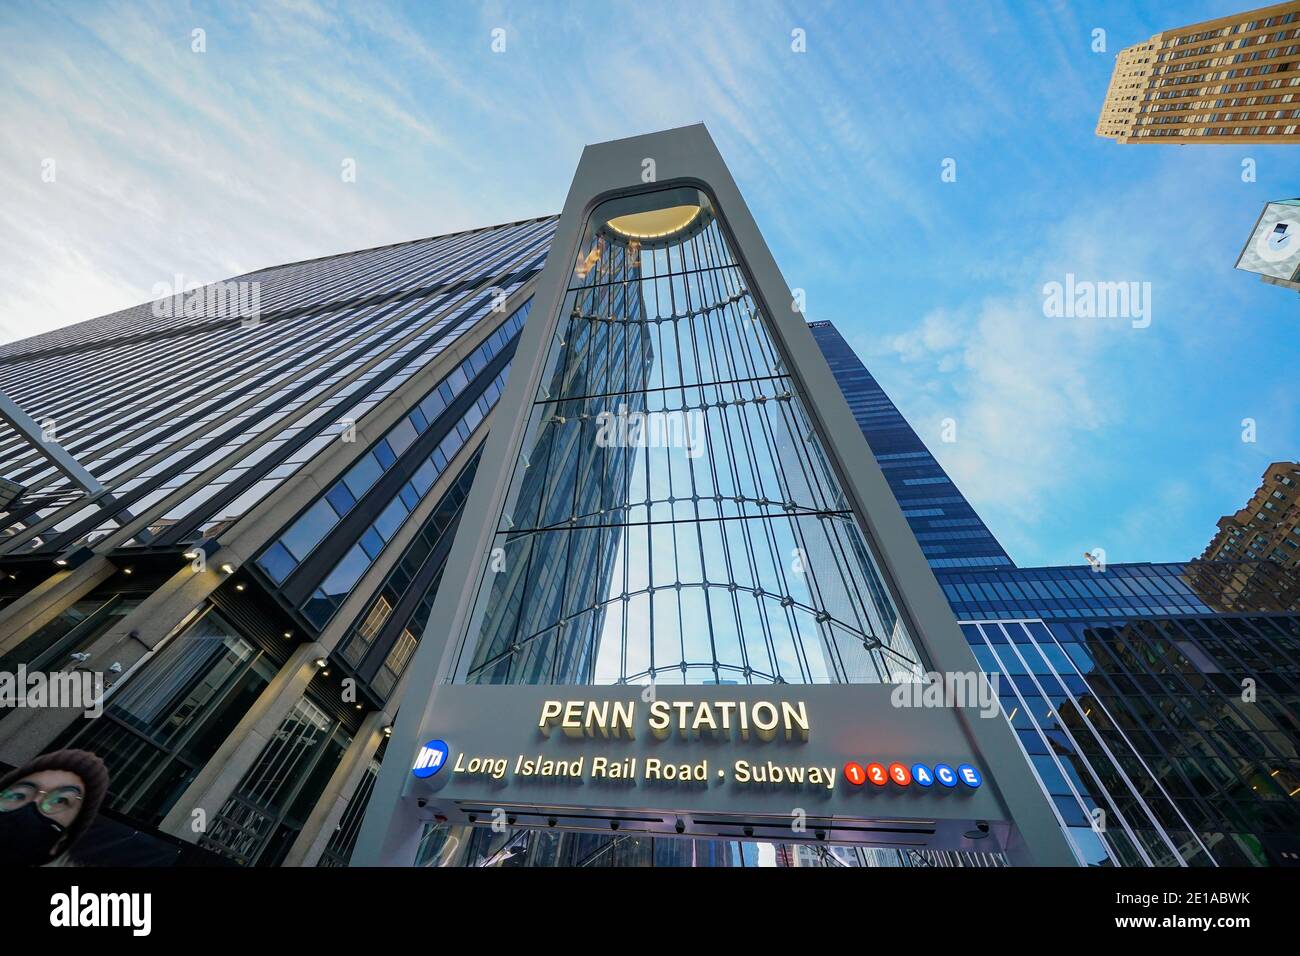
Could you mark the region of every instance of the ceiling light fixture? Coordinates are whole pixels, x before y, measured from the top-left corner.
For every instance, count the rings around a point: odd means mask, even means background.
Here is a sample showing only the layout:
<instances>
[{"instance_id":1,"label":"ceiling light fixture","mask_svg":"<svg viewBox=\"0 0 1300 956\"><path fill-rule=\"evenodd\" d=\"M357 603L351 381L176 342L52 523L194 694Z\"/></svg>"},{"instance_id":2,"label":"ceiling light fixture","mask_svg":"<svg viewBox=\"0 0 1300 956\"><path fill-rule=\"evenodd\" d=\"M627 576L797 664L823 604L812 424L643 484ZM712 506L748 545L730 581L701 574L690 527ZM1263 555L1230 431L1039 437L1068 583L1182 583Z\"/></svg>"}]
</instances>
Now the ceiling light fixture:
<instances>
[{"instance_id":1,"label":"ceiling light fixture","mask_svg":"<svg viewBox=\"0 0 1300 956\"><path fill-rule=\"evenodd\" d=\"M648 240L660 239L672 236L685 230L694 223L702 211L702 207L698 205L685 204L654 210L617 216L607 221L607 226L616 234L625 239Z\"/></svg>"}]
</instances>

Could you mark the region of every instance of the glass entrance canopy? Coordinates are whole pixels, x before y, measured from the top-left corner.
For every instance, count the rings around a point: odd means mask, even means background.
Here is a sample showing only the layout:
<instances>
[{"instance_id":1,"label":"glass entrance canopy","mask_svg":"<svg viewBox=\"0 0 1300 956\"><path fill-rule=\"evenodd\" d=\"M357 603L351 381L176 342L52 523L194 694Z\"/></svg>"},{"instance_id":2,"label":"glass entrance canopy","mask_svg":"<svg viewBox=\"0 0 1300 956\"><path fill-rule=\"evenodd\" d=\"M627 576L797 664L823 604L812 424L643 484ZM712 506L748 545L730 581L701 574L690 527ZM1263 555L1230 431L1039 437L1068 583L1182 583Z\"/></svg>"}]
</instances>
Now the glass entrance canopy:
<instances>
[{"instance_id":1,"label":"glass entrance canopy","mask_svg":"<svg viewBox=\"0 0 1300 956\"><path fill-rule=\"evenodd\" d=\"M454 679L490 683L887 683L917 679L922 665L771 332L771 324L710 196L688 185L620 197L597 205L585 226L508 494L483 571L479 595Z\"/></svg>"}]
</instances>

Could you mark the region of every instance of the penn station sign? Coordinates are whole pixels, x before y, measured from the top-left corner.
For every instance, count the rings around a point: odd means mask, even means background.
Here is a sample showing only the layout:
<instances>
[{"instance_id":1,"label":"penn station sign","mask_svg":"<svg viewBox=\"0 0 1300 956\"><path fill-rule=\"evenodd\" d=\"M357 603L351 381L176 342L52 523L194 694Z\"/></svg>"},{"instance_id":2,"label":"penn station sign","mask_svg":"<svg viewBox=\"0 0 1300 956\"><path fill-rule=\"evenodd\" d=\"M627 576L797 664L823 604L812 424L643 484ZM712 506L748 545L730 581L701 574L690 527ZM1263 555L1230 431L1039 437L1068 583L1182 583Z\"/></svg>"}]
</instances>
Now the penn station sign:
<instances>
[{"instance_id":1,"label":"penn station sign","mask_svg":"<svg viewBox=\"0 0 1300 956\"><path fill-rule=\"evenodd\" d=\"M648 700L629 687L576 688L448 685L440 688L435 712L440 736L424 740L412 759L408 790L441 819L480 819L498 806L525 819L534 808L542 821L566 820L561 807L580 817L666 812L681 817L788 816L795 807L841 821L886 816L891 820L953 821L998 820L1003 814L953 708L899 710L890 700L890 687L877 685L655 688Z\"/></svg>"},{"instance_id":2,"label":"penn station sign","mask_svg":"<svg viewBox=\"0 0 1300 956\"><path fill-rule=\"evenodd\" d=\"M683 738L705 734L730 738L734 731L741 739L749 739L751 734L759 740L771 740L781 731L787 739L808 740L810 729L805 701L758 701L752 703L742 700L685 700L669 701L656 699L648 703L647 730L660 740L675 732ZM637 722L637 701L553 700L543 702L538 726L546 736L557 726L569 737L635 737Z\"/></svg>"}]
</instances>

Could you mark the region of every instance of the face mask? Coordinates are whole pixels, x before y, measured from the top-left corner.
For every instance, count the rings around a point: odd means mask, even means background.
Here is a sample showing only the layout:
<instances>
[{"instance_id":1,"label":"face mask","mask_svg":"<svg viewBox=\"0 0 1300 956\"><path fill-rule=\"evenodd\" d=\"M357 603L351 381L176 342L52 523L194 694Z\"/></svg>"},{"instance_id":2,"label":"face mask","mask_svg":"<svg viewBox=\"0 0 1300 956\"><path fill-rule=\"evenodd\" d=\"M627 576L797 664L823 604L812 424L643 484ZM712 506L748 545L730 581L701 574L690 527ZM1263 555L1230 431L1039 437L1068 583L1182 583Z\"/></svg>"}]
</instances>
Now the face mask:
<instances>
[{"instance_id":1,"label":"face mask","mask_svg":"<svg viewBox=\"0 0 1300 956\"><path fill-rule=\"evenodd\" d=\"M0 814L0 866L38 866L52 861L51 850L64 832L64 827L40 814L35 803L29 803L18 809Z\"/></svg>"}]
</instances>

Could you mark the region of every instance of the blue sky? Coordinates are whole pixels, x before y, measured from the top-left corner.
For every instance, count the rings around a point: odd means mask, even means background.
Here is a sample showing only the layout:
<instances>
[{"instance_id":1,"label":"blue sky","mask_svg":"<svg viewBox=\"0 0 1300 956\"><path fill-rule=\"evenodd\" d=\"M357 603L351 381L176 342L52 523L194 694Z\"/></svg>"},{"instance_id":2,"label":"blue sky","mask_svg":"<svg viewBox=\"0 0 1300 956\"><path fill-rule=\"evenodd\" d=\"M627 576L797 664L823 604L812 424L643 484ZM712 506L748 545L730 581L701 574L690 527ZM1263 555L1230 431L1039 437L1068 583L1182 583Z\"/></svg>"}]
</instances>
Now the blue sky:
<instances>
[{"instance_id":1,"label":"blue sky","mask_svg":"<svg viewBox=\"0 0 1300 956\"><path fill-rule=\"evenodd\" d=\"M283 4L75 4L0 9L0 255L0 339L18 338L144 301L158 282L218 279L267 265L559 211L582 145L703 120L720 146L791 286L806 290L808 318L834 320L1020 564L1081 564L1083 550L1104 547L1109 561L1186 560L1207 544L1218 516L1242 506L1269 461L1298 456L1300 434L1296 394L1300 297L1231 268L1264 202L1300 194L1297 147L1123 147L1093 134L1116 51L1161 30L1237 11L1244 2L766 4L761 2L340 4L301 1ZM1151 282L1151 323L1044 317L1042 286L1070 274L1092 281ZM957 420L957 442L939 442L942 419ZM1243 418L1257 421L1257 442L1241 441ZM1242 182L1242 158L1256 160L1257 181ZM805 30L806 53L791 50L791 30ZM956 160L956 182L940 179L944 159ZM1090 49L1096 28L1106 30L1106 53ZM356 160L356 182L341 178L344 159ZM206 52L192 51L193 30L205 30ZM505 51L492 52L494 29L504 30ZM54 159L55 182L41 180L45 160Z\"/></svg>"}]
</instances>

